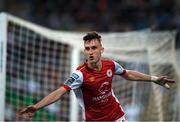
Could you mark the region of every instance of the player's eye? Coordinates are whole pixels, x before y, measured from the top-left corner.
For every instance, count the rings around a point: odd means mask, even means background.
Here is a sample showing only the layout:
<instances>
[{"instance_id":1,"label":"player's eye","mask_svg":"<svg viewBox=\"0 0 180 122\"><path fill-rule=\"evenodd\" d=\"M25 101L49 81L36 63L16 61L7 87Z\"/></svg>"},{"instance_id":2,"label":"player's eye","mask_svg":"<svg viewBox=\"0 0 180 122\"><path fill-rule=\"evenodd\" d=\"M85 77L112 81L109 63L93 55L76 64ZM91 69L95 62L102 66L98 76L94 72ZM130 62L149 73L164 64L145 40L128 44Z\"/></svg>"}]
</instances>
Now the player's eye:
<instances>
[{"instance_id":1,"label":"player's eye","mask_svg":"<svg viewBox=\"0 0 180 122\"><path fill-rule=\"evenodd\" d=\"M89 47L85 47L85 50L89 51L91 49Z\"/></svg>"},{"instance_id":2,"label":"player's eye","mask_svg":"<svg viewBox=\"0 0 180 122\"><path fill-rule=\"evenodd\" d=\"M92 46L91 50L92 49L93 50L97 49L97 46Z\"/></svg>"}]
</instances>

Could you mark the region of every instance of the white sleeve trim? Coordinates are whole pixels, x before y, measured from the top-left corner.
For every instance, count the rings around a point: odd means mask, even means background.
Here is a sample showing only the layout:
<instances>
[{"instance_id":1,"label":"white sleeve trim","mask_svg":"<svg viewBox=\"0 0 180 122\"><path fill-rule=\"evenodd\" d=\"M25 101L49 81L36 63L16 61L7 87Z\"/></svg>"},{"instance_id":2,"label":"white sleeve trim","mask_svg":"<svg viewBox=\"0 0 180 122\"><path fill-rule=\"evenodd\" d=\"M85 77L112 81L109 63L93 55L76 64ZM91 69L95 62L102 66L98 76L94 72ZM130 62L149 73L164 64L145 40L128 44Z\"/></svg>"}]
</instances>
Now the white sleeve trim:
<instances>
[{"instance_id":1,"label":"white sleeve trim","mask_svg":"<svg viewBox=\"0 0 180 122\"><path fill-rule=\"evenodd\" d=\"M70 78L66 80L64 84L68 86L72 89L76 89L80 87L82 85L83 81L83 76L82 72L81 72L77 70L75 71L71 74Z\"/></svg>"},{"instance_id":2,"label":"white sleeve trim","mask_svg":"<svg viewBox=\"0 0 180 122\"><path fill-rule=\"evenodd\" d=\"M115 67L115 74L117 75L121 75L123 73L125 69L118 63L114 61Z\"/></svg>"}]
</instances>

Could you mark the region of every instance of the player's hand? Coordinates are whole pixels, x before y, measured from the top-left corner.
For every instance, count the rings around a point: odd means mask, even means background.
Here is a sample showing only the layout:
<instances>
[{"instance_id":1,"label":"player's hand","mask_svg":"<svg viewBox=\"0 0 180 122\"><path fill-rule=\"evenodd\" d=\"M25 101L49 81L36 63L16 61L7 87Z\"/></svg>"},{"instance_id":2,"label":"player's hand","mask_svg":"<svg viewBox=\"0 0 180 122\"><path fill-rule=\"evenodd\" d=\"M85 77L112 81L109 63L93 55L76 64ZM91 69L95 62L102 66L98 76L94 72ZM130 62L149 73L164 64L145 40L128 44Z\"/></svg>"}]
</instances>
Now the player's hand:
<instances>
[{"instance_id":1,"label":"player's hand","mask_svg":"<svg viewBox=\"0 0 180 122\"><path fill-rule=\"evenodd\" d=\"M20 114L23 118L28 119L32 119L32 118L37 110L36 106L35 105L31 105L19 111L19 116Z\"/></svg>"},{"instance_id":2,"label":"player's hand","mask_svg":"<svg viewBox=\"0 0 180 122\"><path fill-rule=\"evenodd\" d=\"M167 78L167 76L159 76L161 77L156 77L158 78L154 81L153 82L164 87L168 89L170 88L170 84L176 83L175 82L175 81L171 79Z\"/></svg>"}]
</instances>

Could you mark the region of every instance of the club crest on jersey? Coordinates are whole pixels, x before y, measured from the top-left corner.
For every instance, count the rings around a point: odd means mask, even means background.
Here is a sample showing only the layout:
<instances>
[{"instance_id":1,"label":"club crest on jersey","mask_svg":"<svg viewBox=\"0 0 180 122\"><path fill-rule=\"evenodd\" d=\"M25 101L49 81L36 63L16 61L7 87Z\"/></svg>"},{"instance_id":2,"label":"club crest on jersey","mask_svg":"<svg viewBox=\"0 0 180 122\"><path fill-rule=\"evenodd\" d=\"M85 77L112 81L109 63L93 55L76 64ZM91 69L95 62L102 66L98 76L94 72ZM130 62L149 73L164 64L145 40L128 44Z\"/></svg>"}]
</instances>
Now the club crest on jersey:
<instances>
[{"instance_id":1,"label":"club crest on jersey","mask_svg":"<svg viewBox=\"0 0 180 122\"><path fill-rule=\"evenodd\" d=\"M108 69L106 73L108 77L111 77L112 75L112 70L110 69Z\"/></svg>"}]
</instances>

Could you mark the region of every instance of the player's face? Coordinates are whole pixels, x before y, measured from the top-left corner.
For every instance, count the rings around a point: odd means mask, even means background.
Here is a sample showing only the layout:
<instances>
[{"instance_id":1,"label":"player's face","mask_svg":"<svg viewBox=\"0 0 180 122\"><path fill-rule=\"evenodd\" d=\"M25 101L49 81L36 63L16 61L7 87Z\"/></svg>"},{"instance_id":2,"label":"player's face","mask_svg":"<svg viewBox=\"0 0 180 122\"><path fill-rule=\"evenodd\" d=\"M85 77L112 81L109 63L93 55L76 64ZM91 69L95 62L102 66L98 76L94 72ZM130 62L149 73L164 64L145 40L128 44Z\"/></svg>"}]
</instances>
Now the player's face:
<instances>
[{"instance_id":1,"label":"player's face","mask_svg":"<svg viewBox=\"0 0 180 122\"><path fill-rule=\"evenodd\" d=\"M84 51L86 56L89 63L98 63L100 61L101 55L104 50L104 49L101 44L97 39L93 39L89 41L86 41L84 44Z\"/></svg>"}]
</instances>

